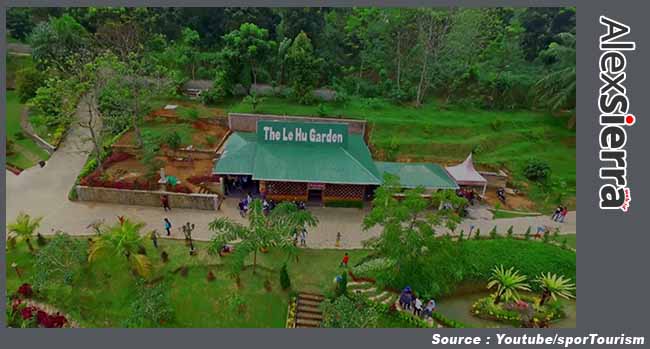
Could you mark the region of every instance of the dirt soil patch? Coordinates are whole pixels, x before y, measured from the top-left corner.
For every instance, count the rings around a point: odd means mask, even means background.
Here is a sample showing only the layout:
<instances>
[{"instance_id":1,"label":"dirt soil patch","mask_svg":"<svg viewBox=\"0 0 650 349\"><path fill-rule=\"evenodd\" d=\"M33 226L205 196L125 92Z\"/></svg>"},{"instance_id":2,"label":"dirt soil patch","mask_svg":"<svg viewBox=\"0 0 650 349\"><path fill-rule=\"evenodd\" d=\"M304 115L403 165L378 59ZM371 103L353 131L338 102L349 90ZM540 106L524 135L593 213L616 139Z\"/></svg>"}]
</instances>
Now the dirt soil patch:
<instances>
[{"instance_id":1,"label":"dirt soil patch","mask_svg":"<svg viewBox=\"0 0 650 349\"><path fill-rule=\"evenodd\" d=\"M500 204L501 209L520 211L535 211L535 203L530 200L526 197L522 195L514 195L506 194L506 203L505 205L498 200L495 189L488 189L485 195L486 201L490 206L494 207L497 203Z\"/></svg>"},{"instance_id":2,"label":"dirt soil patch","mask_svg":"<svg viewBox=\"0 0 650 349\"><path fill-rule=\"evenodd\" d=\"M198 193L200 188L188 181L188 178L198 176L209 176L212 172L213 160L194 160L190 162L176 161L172 158L161 156L157 159L163 161L166 175L175 177L179 179L181 184L190 188L193 193ZM113 181L119 181L128 183L132 183L146 175L147 169L137 158L130 158L126 160L111 164L108 168L104 170L104 175L109 177Z\"/></svg>"}]
</instances>

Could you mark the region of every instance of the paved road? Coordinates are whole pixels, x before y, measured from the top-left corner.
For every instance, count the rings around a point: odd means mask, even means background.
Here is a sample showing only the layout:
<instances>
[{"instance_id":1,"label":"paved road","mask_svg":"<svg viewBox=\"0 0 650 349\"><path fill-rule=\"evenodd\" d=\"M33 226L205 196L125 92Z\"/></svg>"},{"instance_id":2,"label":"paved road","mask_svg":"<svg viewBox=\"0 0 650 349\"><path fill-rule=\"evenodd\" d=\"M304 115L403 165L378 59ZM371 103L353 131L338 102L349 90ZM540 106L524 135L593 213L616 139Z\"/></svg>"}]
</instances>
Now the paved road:
<instances>
[{"instance_id":1,"label":"paved road","mask_svg":"<svg viewBox=\"0 0 650 349\"><path fill-rule=\"evenodd\" d=\"M88 137L88 131L74 124L60 148L50 159L44 168L34 167L24 171L18 177L6 171L7 195L7 222L13 221L19 212L23 211L33 216L43 216L40 232L44 234L51 234L58 230L82 236L91 232L87 227L94 221L103 220L108 223L115 223L117 215L123 215L146 223L148 229L157 229L163 231L162 219L167 216L174 224L173 237L181 238L182 234L178 229L183 223L190 221L196 224L195 238L201 240L209 240L211 235L207 228L209 222L220 216L227 216L243 223L244 221L238 214L235 199L226 199L220 212L179 209L166 213L159 207L127 206L96 203L71 202L67 200L68 193L85 161L92 145ZM336 208L317 207L309 209L320 219L320 224L309 232L307 243L309 247L320 248L335 248L336 232L342 232L341 248L360 248L362 241L380 233L379 228L364 232L360 227L367 210L348 208ZM522 233L531 225L534 233L537 226L559 226L562 233L576 233L575 212L570 212L564 224L554 223L547 216L517 218L493 220L489 219L477 219L467 220L458 228L469 232L471 224L486 234L497 224L499 233L504 233L513 224L515 233ZM78 110L78 118L86 118L88 114L83 110Z\"/></svg>"}]
</instances>

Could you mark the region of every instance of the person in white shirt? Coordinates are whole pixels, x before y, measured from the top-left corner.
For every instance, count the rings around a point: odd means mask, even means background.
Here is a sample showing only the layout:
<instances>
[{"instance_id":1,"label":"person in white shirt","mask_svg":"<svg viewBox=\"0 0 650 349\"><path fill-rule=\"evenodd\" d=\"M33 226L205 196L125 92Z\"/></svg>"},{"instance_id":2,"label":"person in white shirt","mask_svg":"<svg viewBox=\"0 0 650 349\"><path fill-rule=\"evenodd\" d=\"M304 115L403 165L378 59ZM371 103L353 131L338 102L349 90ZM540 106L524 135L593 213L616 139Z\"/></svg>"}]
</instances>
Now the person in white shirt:
<instances>
[{"instance_id":1,"label":"person in white shirt","mask_svg":"<svg viewBox=\"0 0 650 349\"><path fill-rule=\"evenodd\" d=\"M416 297L414 303L414 314L419 316L421 314L422 308L423 303L422 302L418 297Z\"/></svg>"},{"instance_id":2,"label":"person in white shirt","mask_svg":"<svg viewBox=\"0 0 650 349\"><path fill-rule=\"evenodd\" d=\"M436 304L434 300L432 298L427 304L423 312L423 317L428 317L432 316L433 311L435 311Z\"/></svg>"}]
</instances>

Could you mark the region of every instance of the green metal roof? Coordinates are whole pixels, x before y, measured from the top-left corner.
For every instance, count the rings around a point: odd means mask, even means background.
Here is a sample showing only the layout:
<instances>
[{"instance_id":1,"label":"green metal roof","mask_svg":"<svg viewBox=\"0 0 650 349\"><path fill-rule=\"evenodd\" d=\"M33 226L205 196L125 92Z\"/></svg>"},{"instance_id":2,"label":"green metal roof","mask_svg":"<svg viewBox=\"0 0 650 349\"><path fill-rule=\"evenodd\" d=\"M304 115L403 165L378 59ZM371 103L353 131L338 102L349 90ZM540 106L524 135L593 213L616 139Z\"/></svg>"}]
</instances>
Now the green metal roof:
<instances>
[{"instance_id":1,"label":"green metal roof","mask_svg":"<svg viewBox=\"0 0 650 349\"><path fill-rule=\"evenodd\" d=\"M347 146L324 146L316 144L284 143L276 143L258 142L256 134L251 132L234 132L226 142L224 152L215 165L213 172L217 174L251 174L255 180L268 180L304 182L350 184L381 185L381 176L361 135L349 133Z\"/></svg>"},{"instance_id":2,"label":"green metal roof","mask_svg":"<svg viewBox=\"0 0 650 349\"><path fill-rule=\"evenodd\" d=\"M215 165L213 172L222 174L243 175L253 175L254 163L257 142L255 133L239 132L235 132L230 135L225 145L225 149L221 156Z\"/></svg>"},{"instance_id":3,"label":"green metal roof","mask_svg":"<svg viewBox=\"0 0 650 349\"><path fill-rule=\"evenodd\" d=\"M381 173L388 173L399 177L401 186L407 188L423 187L429 189L457 189L458 185L447 173L442 167L436 164L428 163L409 163L383 162L376 161L376 166Z\"/></svg>"}]
</instances>

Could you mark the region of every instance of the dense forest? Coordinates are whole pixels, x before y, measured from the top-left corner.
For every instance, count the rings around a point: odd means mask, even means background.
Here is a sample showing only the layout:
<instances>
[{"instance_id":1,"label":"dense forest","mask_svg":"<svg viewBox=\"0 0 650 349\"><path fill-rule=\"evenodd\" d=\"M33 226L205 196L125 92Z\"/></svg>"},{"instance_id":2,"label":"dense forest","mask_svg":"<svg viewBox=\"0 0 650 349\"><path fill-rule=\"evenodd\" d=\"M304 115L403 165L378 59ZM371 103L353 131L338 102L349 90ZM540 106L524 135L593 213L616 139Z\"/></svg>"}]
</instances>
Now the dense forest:
<instances>
[{"instance_id":1,"label":"dense forest","mask_svg":"<svg viewBox=\"0 0 650 349\"><path fill-rule=\"evenodd\" d=\"M234 93L237 87L250 91L250 85L258 83L287 87L300 103L311 104L313 88L327 87L336 91L337 98L344 99L348 96L379 97L418 106L430 97L457 104L488 109L511 109L532 108L558 111L575 110L575 8L492 8L488 9L434 8L403 9L395 8L10 8L7 14L7 26L11 39L30 44L38 71L65 77L75 74L84 65L109 51L120 61L145 74L162 69L178 88L191 79L206 79L215 81L213 89L203 97L215 101Z\"/></svg>"}]
</instances>

